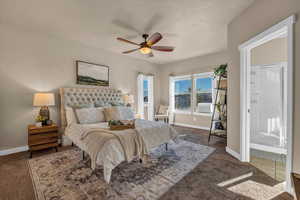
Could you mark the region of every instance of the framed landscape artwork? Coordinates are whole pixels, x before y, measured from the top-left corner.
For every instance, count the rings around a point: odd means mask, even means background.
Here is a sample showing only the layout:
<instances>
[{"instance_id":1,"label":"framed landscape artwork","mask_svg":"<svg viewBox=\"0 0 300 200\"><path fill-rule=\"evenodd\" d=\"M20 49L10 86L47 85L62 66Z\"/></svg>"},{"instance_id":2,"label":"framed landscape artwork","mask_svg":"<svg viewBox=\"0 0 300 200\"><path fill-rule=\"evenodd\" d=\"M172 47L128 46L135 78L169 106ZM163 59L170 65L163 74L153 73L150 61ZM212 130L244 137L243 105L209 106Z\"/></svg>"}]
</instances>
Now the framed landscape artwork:
<instances>
[{"instance_id":1,"label":"framed landscape artwork","mask_svg":"<svg viewBox=\"0 0 300 200\"><path fill-rule=\"evenodd\" d=\"M77 84L84 85L103 86L109 86L109 67L104 65L97 64L81 61L76 61L77 80Z\"/></svg>"}]
</instances>

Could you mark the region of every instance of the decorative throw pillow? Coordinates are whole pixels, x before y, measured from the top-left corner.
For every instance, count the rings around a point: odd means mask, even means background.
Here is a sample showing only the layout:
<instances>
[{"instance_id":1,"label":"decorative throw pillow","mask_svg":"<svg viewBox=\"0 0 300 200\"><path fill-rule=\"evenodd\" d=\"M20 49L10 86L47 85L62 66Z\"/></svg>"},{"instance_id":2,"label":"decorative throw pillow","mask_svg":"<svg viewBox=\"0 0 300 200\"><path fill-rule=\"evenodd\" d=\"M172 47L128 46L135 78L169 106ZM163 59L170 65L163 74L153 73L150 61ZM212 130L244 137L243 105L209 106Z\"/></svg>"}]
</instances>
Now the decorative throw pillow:
<instances>
[{"instance_id":1,"label":"decorative throw pillow","mask_svg":"<svg viewBox=\"0 0 300 200\"><path fill-rule=\"evenodd\" d=\"M133 111L131 107L121 106L118 107L120 113L121 119L122 120L131 120L135 119L135 117Z\"/></svg>"},{"instance_id":2,"label":"decorative throw pillow","mask_svg":"<svg viewBox=\"0 0 300 200\"><path fill-rule=\"evenodd\" d=\"M77 104L71 106L72 110L73 108L73 113L75 117L77 123L79 123L78 115L77 114L76 109L89 108L94 108L94 104L93 103L90 103L86 104L79 104L75 105Z\"/></svg>"},{"instance_id":3,"label":"decorative throw pillow","mask_svg":"<svg viewBox=\"0 0 300 200\"><path fill-rule=\"evenodd\" d=\"M105 108L104 110L106 121L115 120L131 120L135 119L134 114L131 108L130 107L122 106L112 106L114 107Z\"/></svg>"},{"instance_id":4,"label":"decorative throw pillow","mask_svg":"<svg viewBox=\"0 0 300 200\"><path fill-rule=\"evenodd\" d=\"M96 123L105 122L105 119L103 111L105 109L98 107L100 108L86 108L76 109L76 113L78 118L79 123L82 124L91 124Z\"/></svg>"},{"instance_id":5,"label":"decorative throw pillow","mask_svg":"<svg viewBox=\"0 0 300 200\"><path fill-rule=\"evenodd\" d=\"M91 108L95 107L93 103L86 103L88 104L83 104L73 105L72 108L75 109L87 108Z\"/></svg>"},{"instance_id":6,"label":"decorative throw pillow","mask_svg":"<svg viewBox=\"0 0 300 200\"><path fill-rule=\"evenodd\" d=\"M110 107L104 108L104 113L106 120L106 121L115 120L122 120L120 114L119 108L116 106L112 106L114 107Z\"/></svg>"},{"instance_id":7,"label":"decorative throw pillow","mask_svg":"<svg viewBox=\"0 0 300 200\"><path fill-rule=\"evenodd\" d=\"M125 106L125 104L123 103L112 102L111 104L110 102L111 106Z\"/></svg>"},{"instance_id":8,"label":"decorative throw pillow","mask_svg":"<svg viewBox=\"0 0 300 200\"><path fill-rule=\"evenodd\" d=\"M111 105L111 104L101 101L97 101L99 102L95 102L95 107L110 107Z\"/></svg>"}]
</instances>

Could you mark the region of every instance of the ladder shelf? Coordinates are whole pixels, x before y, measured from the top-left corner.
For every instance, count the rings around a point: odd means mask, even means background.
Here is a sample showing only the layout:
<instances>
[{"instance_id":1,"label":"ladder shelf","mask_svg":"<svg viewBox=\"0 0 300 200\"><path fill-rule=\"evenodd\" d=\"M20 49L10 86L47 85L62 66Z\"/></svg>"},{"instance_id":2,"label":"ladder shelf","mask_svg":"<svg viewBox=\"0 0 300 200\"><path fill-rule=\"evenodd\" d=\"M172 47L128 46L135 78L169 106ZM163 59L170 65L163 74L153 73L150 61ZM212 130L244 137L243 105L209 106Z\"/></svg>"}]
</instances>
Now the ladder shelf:
<instances>
[{"instance_id":1,"label":"ladder shelf","mask_svg":"<svg viewBox=\"0 0 300 200\"><path fill-rule=\"evenodd\" d=\"M214 101L215 101L212 115L210 128L208 142L209 143L212 136L221 138L226 139L227 139L227 87L221 86L221 81L227 81L227 76L219 76L218 79L218 85L215 89L214 87L215 93L215 97ZM224 96L223 101L225 102L221 102L221 96ZM218 113L218 117L216 119L216 113ZM218 111L217 109L218 106Z\"/></svg>"}]
</instances>

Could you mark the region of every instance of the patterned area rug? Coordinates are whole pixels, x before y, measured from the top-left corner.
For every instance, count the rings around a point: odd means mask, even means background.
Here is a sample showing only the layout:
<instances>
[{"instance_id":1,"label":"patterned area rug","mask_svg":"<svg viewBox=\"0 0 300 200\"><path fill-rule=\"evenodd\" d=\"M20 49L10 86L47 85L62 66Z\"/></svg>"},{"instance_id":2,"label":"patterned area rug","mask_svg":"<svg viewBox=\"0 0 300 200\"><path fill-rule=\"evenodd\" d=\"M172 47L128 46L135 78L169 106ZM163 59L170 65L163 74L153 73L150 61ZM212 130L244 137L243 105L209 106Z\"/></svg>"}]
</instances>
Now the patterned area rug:
<instances>
[{"instance_id":1,"label":"patterned area rug","mask_svg":"<svg viewBox=\"0 0 300 200\"><path fill-rule=\"evenodd\" d=\"M89 168L89 160L82 160L80 150L76 148L57 153L31 159L28 161L36 194L37 200L72 200L95 199L102 200L106 199L127 200L144 200L157 199L187 174L214 151L214 148L182 140L179 140L178 144L170 142L168 151L165 150L164 146L154 149L151 153L151 160L146 164L142 164L136 161L130 163L124 162L114 169L112 175L110 185L104 181L101 167L97 168L94 172Z\"/></svg>"}]
</instances>

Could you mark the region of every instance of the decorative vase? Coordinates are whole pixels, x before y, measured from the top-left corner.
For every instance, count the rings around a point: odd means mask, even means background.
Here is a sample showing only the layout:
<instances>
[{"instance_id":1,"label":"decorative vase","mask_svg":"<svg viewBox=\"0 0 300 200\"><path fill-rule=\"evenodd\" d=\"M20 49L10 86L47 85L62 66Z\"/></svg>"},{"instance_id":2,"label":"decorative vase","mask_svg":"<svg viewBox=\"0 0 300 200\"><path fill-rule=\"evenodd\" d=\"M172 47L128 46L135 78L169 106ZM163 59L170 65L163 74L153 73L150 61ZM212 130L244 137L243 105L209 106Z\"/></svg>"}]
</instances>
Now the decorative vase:
<instances>
[{"instance_id":1,"label":"decorative vase","mask_svg":"<svg viewBox=\"0 0 300 200\"><path fill-rule=\"evenodd\" d=\"M42 126L46 126L47 124L47 120L45 120L41 122L42 124Z\"/></svg>"}]
</instances>

